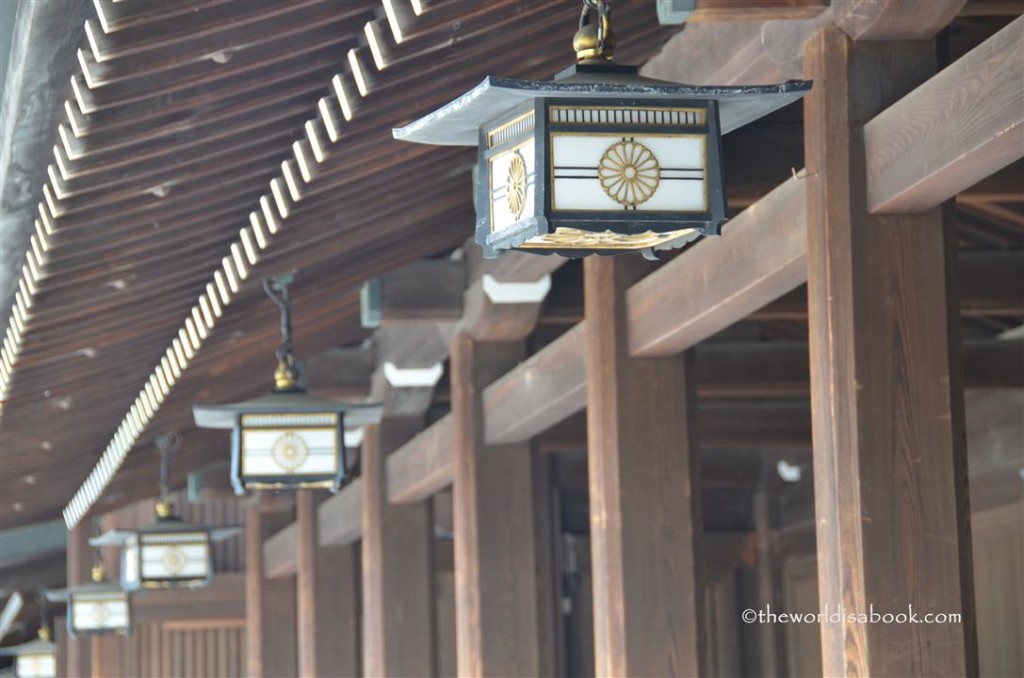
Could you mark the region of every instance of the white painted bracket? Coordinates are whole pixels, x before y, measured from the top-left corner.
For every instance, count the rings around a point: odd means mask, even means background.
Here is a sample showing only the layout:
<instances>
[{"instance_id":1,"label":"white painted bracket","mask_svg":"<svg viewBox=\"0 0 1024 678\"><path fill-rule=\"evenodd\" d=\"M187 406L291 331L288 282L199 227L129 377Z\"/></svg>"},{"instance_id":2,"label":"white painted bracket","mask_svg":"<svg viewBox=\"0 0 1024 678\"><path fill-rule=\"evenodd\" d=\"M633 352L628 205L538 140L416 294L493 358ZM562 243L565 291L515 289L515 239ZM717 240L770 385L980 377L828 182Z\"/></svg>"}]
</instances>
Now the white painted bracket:
<instances>
[{"instance_id":1,"label":"white painted bracket","mask_svg":"<svg viewBox=\"0 0 1024 678\"><path fill-rule=\"evenodd\" d=\"M444 372L442 362L428 368L400 368L391 362L384 362L383 366L384 376L390 386L397 388L434 387L439 381Z\"/></svg>"},{"instance_id":2,"label":"white painted bracket","mask_svg":"<svg viewBox=\"0 0 1024 678\"><path fill-rule=\"evenodd\" d=\"M489 274L484 274L481 279L483 292L491 302L497 304L539 303L544 300L551 288L551 276L547 275L534 282L522 283L500 282L496 280Z\"/></svg>"}]
</instances>

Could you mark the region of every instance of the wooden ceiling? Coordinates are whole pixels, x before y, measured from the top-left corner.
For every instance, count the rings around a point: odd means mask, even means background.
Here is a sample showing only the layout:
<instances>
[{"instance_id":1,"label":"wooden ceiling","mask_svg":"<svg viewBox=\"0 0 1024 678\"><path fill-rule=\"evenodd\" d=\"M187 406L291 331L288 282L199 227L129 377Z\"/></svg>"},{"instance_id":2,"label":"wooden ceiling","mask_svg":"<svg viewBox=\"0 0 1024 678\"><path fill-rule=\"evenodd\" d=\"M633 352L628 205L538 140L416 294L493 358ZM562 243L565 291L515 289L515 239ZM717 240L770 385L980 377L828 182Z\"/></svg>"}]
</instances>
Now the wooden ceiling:
<instances>
[{"instance_id":1,"label":"wooden ceiling","mask_svg":"<svg viewBox=\"0 0 1024 678\"><path fill-rule=\"evenodd\" d=\"M55 518L92 469L131 405L204 293L215 288L214 271L232 267L232 250L255 214L263 229L280 226L230 302L104 495L104 507L152 494L157 472L153 437L170 430L183 431L186 443L172 463L174 479L227 451L225 436L192 430L190 407L193 401L220 402L253 396L269 388L278 329L275 309L258 288L260 277L298 268L294 293L296 344L299 358L365 337L358 321L358 287L364 280L418 258L452 250L473 229L470 178L473 153L462 149L437 149L393 142L389 131L458 95L489 74L545 79L571 61L570 42L579 14L565 2L344 2L226 3L221 0L192 0L163 4L95 0L96 14L86 21L60 130L54 130L55 157L36 162L50 170L37 176L40 205L38 280L22 293L26 311L11 382L2 410L3 451L0 457L0 525L4 528ZM658 26L653 3L636 4L616 13L620 62L641 62L656 52L674 30Z\"/></svg>"}]
</instances>

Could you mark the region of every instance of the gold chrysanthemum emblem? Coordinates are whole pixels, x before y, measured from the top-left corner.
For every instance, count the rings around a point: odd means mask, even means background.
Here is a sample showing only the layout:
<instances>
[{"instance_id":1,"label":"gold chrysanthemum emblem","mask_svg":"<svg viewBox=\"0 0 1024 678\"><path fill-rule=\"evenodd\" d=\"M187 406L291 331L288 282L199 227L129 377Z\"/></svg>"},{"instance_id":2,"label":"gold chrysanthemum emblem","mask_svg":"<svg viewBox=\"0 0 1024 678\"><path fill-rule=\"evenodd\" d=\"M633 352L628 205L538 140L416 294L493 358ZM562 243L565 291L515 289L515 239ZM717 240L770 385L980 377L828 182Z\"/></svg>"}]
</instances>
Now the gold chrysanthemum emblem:
<instances>
[{"instance_id":1,"label":"gold chrysanthemum emblem","mask_svg":"<svg viewBox=\"0 0 1024 678\"><path fill-rule=\"evenodd\" d=\"M519 151L515 151L509 163L506 185L507 199L509 210L517 220L521 218L526 206L527 174L525 161Z\"/></svg>"},{"instance_id":2,"label":"gold chrysanthemum emblem","mask_svg":"<svg viewBox=\"0 0 1024 678\"><path fill-rule=\"evenodd\" d=\"M177 575L185 568L186 562L186 558L182 550L176 547L168 547L163 553L162 562L165 568L170 575Z\"/></svg>"},{"instance_id":3,"label":"gold chrysanthemum emblem","mask_svg":"<svg viewBox=\"0 0 1024 678\"><path fill-rule=\"evenodd\" d=\"M635 141L624 140L614 144L606 150L600 161L598 168L598 178L606 194L615 201L627 207L635 207L645 202L653 196L660 183L660 166L653 152L647 146Z\"/></svg>"},{"instance_id":4,"label":"gold chrysanthemum emblem","mask_svg":"<svg viewBox=\"0 0 1024 678\"><path fill-rule=\"evenodd\" d=\"M277 466L291 473L301 466L308 456L309 450L303 439L294 433L288 432L280 436L274 443L272 449L272 457Z\"/></svg>"}]
</instances>

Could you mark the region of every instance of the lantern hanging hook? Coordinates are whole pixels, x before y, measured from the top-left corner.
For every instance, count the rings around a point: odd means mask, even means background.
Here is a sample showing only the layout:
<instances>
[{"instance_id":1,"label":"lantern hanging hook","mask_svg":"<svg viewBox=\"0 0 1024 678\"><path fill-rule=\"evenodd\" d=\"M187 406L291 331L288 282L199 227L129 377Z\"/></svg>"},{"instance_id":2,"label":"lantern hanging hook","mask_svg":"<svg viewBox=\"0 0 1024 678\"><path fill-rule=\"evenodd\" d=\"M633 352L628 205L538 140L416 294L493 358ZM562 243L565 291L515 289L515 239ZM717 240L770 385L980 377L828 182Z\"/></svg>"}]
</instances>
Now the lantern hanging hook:
<instances>
[{"instance_id":1,"label":"lantern hanging hook","mask_svg":"<svg viewBox=\"0 0 1024 678\"><path fill-rule=\"evenodd\" d=\"M94 558L94 563L91 572L92 581L100 583L105 575L105 565L102 556L101 550L99 546L93 546ZM92 519L95 537L100 537L102 534L102 527L100 515L94 515Z\"/></svg>"},{"instance_id":2,"label":"lantern hanging hook","mask_svg":"<svg viewBox=\"0 0 1024 678\"><path fill-rule=\"evenodd\" d=\"M45 641L51 641L51 635L47 621L48 611L48 602L45 589L41 589L36 591L38 600L40 615L40 624L38 632L38 639Z\"/></svg>"},{"instance_id":3,"label":"lantern hanging hook","mask_svg":"<svg viewBox=\"0 0 1024 678\"><path fill-rule=\"evenodd\" d=\"M262 279L262 285L265 292L280 310L281 318L280 323L282 342L276 353L278 365L275 375L275 391L291 391L300 389L300 375L292 351L292 330L289 286L294 281L294 273L290 273Z\"/></svg>"},{"instance_id":4,"label":"lantern hanging hook","mask_svg":"<svg viewBox=\"0 0 1024 678\"><path fill-rule=\"evenodd\" d=\"M175 431L170 434L163 435L156 440L156 445L161 455L160 476L160 499L156 505L155 510L158 518L163 519L170 518L173 513L173 506L170 499L169 472L169 462L170 454L180 448L182 441L179 433Z\"/></svg>"},{"instance_id":5,"label":"lantern hanging hook","mask_svg":"<svg viewBox=\"0 0 1024 678\"><path fill-rule=\"evenodd\" d=\"M584 0L579 22L579 28L573 39L573 47L576 52L578 62L597 61L611 61L614 55L615 37L611 27L611 11L610 0ZM591 11L597 15L596 21L591 24Z\"/></svg>"}]
</instances>

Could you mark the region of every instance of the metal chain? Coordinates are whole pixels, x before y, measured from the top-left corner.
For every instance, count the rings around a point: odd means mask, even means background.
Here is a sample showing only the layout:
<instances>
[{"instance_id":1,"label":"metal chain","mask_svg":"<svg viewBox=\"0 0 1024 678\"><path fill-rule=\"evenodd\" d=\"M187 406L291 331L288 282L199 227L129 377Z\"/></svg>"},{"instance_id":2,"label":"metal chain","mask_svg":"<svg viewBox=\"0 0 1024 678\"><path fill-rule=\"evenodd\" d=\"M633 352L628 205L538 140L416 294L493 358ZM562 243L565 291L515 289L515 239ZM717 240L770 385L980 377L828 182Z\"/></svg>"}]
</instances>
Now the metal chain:
<instances>
[{"instance_id":1,"label":"metal chain","mask_svg":"<svg viewBox=\"0 0 1024 678\"><path fill-rule=\"evenodd\" d=\"M605 50L605 28L606 24L610 25L610 17L611 11L610 0L583 0L583 7L580 19L580 29L589 22L589 11L593 10L598 14L597 27L597 45L598 53L603 54Z\"/></svg>"},{"instance_id":2,"label":"metal chain","mask_svg":"<svg viewBox=\"0 0 1024 678\"><path fill-rule=\"evenodd\" d=\"M171 453L180 447L181 443L181 436L175 431L173 434L161 437L157 439L156 443L161 455L160 480L160 493L161 501L167 501L170 495L169 478L169 458Z\"/></svg>"},{"instance_id":3,"label":"metal chain","mask_svg":"<svg viewBox=\"0 0 1024 678\"><path fill-rule=\"evenodd\" d=\"M264 278L262 284L264 291L278 307L281 313L280 328L281 326L282 343L276 352L277 359L290 367L295 363L292 352L292 332L290 298L288 287L291 281L291 275L274 278Z\"/></svg>"}]
</instances>

